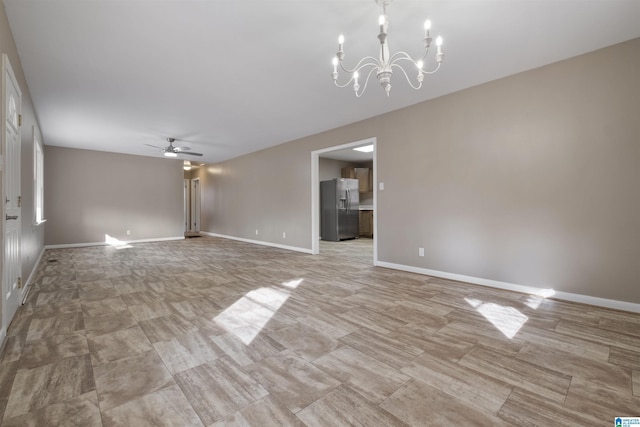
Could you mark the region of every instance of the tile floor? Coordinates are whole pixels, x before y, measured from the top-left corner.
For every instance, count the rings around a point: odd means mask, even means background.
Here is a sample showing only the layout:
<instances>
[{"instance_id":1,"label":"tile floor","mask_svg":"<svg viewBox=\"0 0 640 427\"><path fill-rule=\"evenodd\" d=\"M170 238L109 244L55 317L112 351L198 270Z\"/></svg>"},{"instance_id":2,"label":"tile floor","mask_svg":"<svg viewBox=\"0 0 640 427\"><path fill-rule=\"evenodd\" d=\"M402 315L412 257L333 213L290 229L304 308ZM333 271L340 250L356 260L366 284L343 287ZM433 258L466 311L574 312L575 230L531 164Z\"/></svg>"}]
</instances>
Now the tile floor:
<instances>
[{"instance_id":1,"label":"tile floor","mask_svg":"<svg viewBox=\"0 0 640 427\"><path fill-rule=\"evenodd\" d=\"M319 426L570 425L593 426L612 425L614 416L640 416L640 315L545 299L370 266L369 254L358 259L327 250L314 256L216 238L202 237L171 242L140 244L128 248L98 247L46 251L27 303L20 308L10 328L0 360L0 418L2 426Z\"/></svg>"}]
</instances>

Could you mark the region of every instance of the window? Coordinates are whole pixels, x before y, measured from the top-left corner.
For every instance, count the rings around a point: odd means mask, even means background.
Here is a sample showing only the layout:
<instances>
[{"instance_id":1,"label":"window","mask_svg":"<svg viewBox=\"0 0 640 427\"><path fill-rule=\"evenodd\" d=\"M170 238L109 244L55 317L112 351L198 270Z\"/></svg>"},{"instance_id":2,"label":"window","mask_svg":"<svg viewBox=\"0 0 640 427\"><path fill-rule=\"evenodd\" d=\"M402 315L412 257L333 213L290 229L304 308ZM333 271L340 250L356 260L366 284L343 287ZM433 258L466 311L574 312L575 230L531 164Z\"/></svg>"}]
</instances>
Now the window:
<instances>
[{"instance_id":1,"label":"window","mask_svg":"<svg viewBox=\"0 0 640 427\"><path fill-rule=\"evenodd\" d=\"M43 173L44 168L43 165L43 149L38 132L34 125L34 224L38 225L44 222L43 208L44 204L44 187L43 180L44 182Z\"/></svg>"}]
</instances>

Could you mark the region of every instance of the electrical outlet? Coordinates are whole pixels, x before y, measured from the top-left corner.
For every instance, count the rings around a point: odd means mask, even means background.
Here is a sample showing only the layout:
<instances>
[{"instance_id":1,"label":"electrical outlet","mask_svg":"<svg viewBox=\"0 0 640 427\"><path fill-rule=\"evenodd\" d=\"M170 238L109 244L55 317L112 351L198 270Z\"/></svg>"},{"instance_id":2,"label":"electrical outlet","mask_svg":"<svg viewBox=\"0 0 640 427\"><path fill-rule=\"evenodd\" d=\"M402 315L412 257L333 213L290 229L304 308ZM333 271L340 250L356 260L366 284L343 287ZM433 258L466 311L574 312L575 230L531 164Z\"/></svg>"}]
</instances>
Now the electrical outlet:
<instances>
[{"instance_id":1,"label":"electrical outlet","mask_svg":"<svg viewBox=\"0 0 640 427\"><path fill-rule=\"evenodd\" d=\"M257 228L255 231L255 235L258 236L259 235L259 231Z\"/></svg>"},{"instance_id":2,"label":"electrical outlet","mask_svg":"<svg viewBox=\"0 0 640 427\"><path fill-rule=\"evenodd\" d=\"M283 232L282 234L282 238L285 239L286 239L286 232Z\"/></svg>"},{"instance_id":3,"label":"electrical outlet","mask_svg":"<svg viewBox=\"0 0 640 427\"><path fill-rule=\"evenodd\" d=\"M380 182L379 185L379 190L382 191L384 190L384 182Z\"/></svg>"},{"instance_id":4,"label":"electrical outlet","mask_svg":"<svg viewBox=\"0 0 640 427\"><path fill-rule=\"evenodd\" d=\"M126 235L129 236L131 235L131 230L126 230Z\"/></svg>"},{"instance_id":5,"label":"electrical outlet","mask_svg":"<svg viewBox=\"0 0 640 427\"><path fill-rule=\"evenodd\" d=\"M419 255L420 257L424 257L424 248L419 248Z\"/></svg>"}]
</instances>

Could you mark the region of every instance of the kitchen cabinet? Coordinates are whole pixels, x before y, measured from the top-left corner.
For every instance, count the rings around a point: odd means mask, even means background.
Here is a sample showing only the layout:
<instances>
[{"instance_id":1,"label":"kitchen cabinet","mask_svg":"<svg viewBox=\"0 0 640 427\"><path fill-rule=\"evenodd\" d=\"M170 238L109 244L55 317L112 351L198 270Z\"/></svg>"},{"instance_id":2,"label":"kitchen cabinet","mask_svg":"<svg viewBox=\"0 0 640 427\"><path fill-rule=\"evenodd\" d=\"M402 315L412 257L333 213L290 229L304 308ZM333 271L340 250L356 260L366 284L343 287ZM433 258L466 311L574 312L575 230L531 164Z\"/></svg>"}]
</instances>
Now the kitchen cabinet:
<instances>
[{"instance_id":1,"label":"kitchen cabinet","mask_svg":"<svg viewBox=\"0 0 640 427\"><path fill-rule=\"evenodd\" d=\"M345 167L347 168L342 168L341 172L342 178L347 178L358 179L359 183L359 193L369 192L373 192L373 176L371 168L361 168Z\"/></svg>"},{"instance_id":2,"label":"kitchen cabinet","mask_svg":"<svg viewBox=\"0 0 640 427\"><path fill-rule=\"evenodd\" d=\"M373 210L360 210L359 213L359 235L362 237L368 237L373 238Z\"/></svg>"}]
</instances>

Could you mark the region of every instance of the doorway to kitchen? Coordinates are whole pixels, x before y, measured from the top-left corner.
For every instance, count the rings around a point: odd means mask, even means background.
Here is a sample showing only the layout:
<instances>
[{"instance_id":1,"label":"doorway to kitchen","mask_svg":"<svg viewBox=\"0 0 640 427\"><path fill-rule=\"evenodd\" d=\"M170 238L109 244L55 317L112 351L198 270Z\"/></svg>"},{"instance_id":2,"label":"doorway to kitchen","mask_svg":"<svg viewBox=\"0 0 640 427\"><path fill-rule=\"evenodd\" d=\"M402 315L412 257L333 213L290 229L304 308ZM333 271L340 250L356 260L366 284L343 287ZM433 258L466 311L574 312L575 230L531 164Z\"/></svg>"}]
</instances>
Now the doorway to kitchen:
<instances>
[{"instance_id":1,"label":"doorway to kitchen","mask_svg":"<svg viewBox=\"0 0 640 427\"><path fill-rule=\"evenodd\" d=\"M377 178L376 137L360 140L311 152L312 180L312 253L376 265L377 261L377 190L376 186ZM352 179L358 190L358 229L354 239L348 238L336 242L326 238L326 235L335 233L322 233L321 192L321 182L333 180ZM325 227L328 221L324 221ZM338 200L338 210L340 205ZM323 234L325 238L321 239Z\"/></svg>"}]
</instances>

